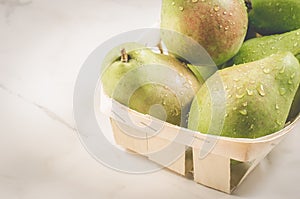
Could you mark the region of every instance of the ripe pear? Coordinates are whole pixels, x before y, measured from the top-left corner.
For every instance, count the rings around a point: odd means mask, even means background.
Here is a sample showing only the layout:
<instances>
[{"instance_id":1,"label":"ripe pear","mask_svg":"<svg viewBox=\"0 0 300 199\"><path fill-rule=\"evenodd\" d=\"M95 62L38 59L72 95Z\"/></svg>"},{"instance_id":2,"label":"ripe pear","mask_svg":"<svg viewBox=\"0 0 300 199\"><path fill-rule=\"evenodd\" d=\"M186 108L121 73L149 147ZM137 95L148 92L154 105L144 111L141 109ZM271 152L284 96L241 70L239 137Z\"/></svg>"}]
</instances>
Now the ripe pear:
<instances>
[{"instance_id":1,"label":"ripe pear","mask_svg":"<svg viewBox=\"0 0 300 199\"><path fill-rule=\"evenodd\" d=\"M288 32L300 28L300 0L247 0L251 3L251 7L249 13L249 22L255 29L259 33L263 35L267 35Z\"/></svg>"},{"instance_id":2,"label":"ripe pear","mask_svg":"<svg viewBox=\"0 0 300 199\"><path fill-rule=\"evenodd\" d=\"M186 126L187 120L187 114L189 110L191 102L199 88L201 84L185 64L179 61L174 57L170 55L159 54L155 53L149 48L143 47L126 52L126 49L123 49L121 55L105 69L101 78L104 91L107 95L119 102L141 113L148 114L173 124L182 126Z\"/></svg>"},{"instance_id":3,"label":"ripe pear","mask_svg":"<svg viewBox=\"0 0 300 199\"><path fill-rule=\"evenodd\" d=\"M300 29L296 29L298 30L291 31L286 33L273 35L250 39L245 42L244 43L237 54L233 59L234 59L234 64L240 64L250 62L261 59L275 53L286 51L290 51L291 52L296 56L300 55Z\"/></svg>"},{"instance_id":4,"label":"ripe pear","mask_svg":"<svg viewBox=\"0 0 300 199\"><path fill-rule=\"evenodd\" d=\"M242 46L240 50L237 54L233 59L235 64L240 64L255 61L266 57L272 54L284 51L289 51L293 53L300 62L300 29L296 30L281 34L265 36L258 38L251 39L245 42ZM289 113L288 121L290 121L298 115L300 111L300 87L297 92L296 96L293 102L290 114Z\"/></svg>"},{"instance_id":5,"label":"ripe pear","mask_svg":"<svg viewBox=\"0 0 300 199\"><path fill-rule=\"evenodd\" d=\"M165 29L178 32L191 38L197 42L209 53L216 65L219 65L225 62L234 56L238 51L242 44L246 34L248 22L247 12L245 4L243 0L204 0L206 1L198 0L162 0L161 19L161 26L162 30L161 37L167 48L173 52L180 52L180 54L185 54L189 49L190 45L184 40L177 34L173 34L168 31L162 31Z\"/></svg>"},{"instance_id":6,"label":"ripe pear","mask_svg":"<svg viewBox=\"0 0 300 199\"><path fill-rule=\"evenodd\" d=\"M299 86L300 78L300 66L298 61L292 53L288 52L282 52L257 61L230 67L219 71L209 78L206 82L200 89L192 104L188 124L188 128L204 133L238 138L256 138L276 132L284 127L294 96ZM220 102L225 103L223 112L221 106L216 106L222 99L219 94L223 92L225 101ZM215 130L217 126L223 123L222 122L214 118L220 116L224 123L219 132ZM215 80L220 78L223 86L218 86Z\"/></svg>"}]
</instances>

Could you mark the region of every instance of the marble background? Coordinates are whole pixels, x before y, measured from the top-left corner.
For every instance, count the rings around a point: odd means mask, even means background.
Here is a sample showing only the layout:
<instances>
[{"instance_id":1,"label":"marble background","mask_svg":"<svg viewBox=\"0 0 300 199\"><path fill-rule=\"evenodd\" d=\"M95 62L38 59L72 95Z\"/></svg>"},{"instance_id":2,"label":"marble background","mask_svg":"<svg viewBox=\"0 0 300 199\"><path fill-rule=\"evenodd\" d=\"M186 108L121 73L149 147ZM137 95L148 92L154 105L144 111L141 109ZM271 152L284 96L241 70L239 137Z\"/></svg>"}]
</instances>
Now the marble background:
<instances>
[{"instance_id":1,"label":"marble background","mask_svg":"<svg viewBox=\"0 0 300 199\"><path fill-rule=\"evenodd\" d=\"M145 1L131 0L124 1L118 0L105 1L101 0L0 0L0 198L7 199L21 199L50 198L61 199L144 198L203 198L207 199L256 198L298 198L300 175L300 133L299 123L290 135L268 155L232 196L207 188L165 170L154 173L142 175L131 175L114 171L105 167L91 157L81 144L76 132L72 109L72 95L77 75L83 63L89 54L103 42L113 36L128 30L146 27L150 27L159 20L160 0Z\"/></svg>"}]
</instances>

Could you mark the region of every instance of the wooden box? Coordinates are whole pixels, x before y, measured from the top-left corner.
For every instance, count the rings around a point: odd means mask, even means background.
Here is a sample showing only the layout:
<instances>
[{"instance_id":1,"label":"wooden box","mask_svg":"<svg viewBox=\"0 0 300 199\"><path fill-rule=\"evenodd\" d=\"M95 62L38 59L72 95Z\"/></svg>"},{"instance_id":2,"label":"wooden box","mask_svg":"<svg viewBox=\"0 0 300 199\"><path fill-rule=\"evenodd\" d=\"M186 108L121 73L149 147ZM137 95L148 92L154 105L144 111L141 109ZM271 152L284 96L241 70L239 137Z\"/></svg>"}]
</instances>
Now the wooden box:
<instances>
[{"instance_id":1,"label":"wooden box","mask_svg":"<svg viewBox=\"0 0 300 199\"><path fill-rule=\"evenodd\" d=\"M111 124L115 140L118 145L147 157L150 160L162 165L180 175L188 177L201 184L229 194L239 185L268 153L292 130L296 123L300 121L300 116L280 131L270 135L255 139L232 138L208 135L193 131L164 122L150 116L139 113L117 102L106 97L101 96L101 103L95 103L95 109L101 110L101 114L106 114L110 119ZM168 157L173 155L175 157Z\"/></svg>"}]
</instances>

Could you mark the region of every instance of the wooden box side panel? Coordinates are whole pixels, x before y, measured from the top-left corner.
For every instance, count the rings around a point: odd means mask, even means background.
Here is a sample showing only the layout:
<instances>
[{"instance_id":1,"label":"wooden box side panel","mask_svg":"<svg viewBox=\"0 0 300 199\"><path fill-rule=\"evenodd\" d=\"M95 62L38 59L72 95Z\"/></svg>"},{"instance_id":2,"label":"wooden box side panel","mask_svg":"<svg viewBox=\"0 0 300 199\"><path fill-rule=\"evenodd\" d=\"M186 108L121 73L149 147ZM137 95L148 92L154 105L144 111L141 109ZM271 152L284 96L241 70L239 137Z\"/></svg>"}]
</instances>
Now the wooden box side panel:
<instances>
[{"instance_id":1,"label":"wooden box side panel","mask_svg":"<svg viewBox=\"0 0 300 199\"><path fill-rule=\"evenodd\" d=\"M131 132L124 132L123 128L120 128L121 123L118 123L111 118L112 131L113 130L115 140L117 144L125 148L138 153L145 156L151 160L181 175L185 176L186 172L191 170L192 165L189 161L188 167L186 167L187 162L186 159L186 155L184 152L186 146L181 144L174 143L166 139L163 139L158 136L151 137L149 138L146 132L139 131L136 129L126 126L126 130ZM167 155L168 151L163 151L163 149L171 145L172 146L169 150L174 150L183 151L182 155L181 155L171 162L166 162L165 158L168 154ZM136 135L138 134L143 138L139 138L131 135ZM156 153L161 151L161 153Z\"/></svg>"},{"instance_id":2,"label":"wooden box side panel","mask_svg":"<svg viewBox=\"0 0 300 199\"><path fill-rule=\"evenodd\" d=\"M215 189L222 191L226 193L231 193L230 178L230 159L228 158L217 155L211 153L206 156L207 157L202 158L201 159L199 155L201 151L197 149L193 149L194 171L194 181L197 181L196 182Z\"/></svg>"},{"instance_id":3,"label":"wooden box side panel","mask_svg":"<svg viewBox=\"0 0 300 199\"><path fill-rule=\"evenodd\" d=\"M111 120L112 129L113 131L115 140L117 144L125 148L138 153L141 154L148 154L148 144L147 139L141 139L131 136L126 132L123 131L118 125L116 121ZM144 135L145 137L147 136L146 133L142 132L138 132L141 133L143 137ZM134 129L131 130L134 131Z\"/></svg>"}]
</instances>

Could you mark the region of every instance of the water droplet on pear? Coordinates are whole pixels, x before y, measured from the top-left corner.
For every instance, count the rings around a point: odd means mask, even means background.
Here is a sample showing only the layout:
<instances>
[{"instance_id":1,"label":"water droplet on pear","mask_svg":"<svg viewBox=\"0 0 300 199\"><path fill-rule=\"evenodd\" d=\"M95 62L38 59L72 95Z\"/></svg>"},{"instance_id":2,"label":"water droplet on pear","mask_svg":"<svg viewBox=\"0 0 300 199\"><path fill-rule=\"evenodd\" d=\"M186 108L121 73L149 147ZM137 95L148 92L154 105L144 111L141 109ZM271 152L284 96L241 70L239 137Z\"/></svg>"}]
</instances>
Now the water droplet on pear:
<instances>
[{"instance_id":1,"label":"water droplet on pear","mask_svg":"<svg viewBox=\"0 0 300 199\"><path fill-rule=\"evenodd\" d=\"M264 87L261 83L257 88L257 90L260 96L264 97L266 94L264 88Z\"/></svg>"},{"instance_id":2,"label":"water droplet on pear","mask_svg":"<svg viewBox=\"0 0 300 199\"><path fill-rule=\"evenodd\" d=\"M248 111L245 109L241 110L240 109L239 113L245 116L248 114Z\"/></svg>"}]
</instances>

